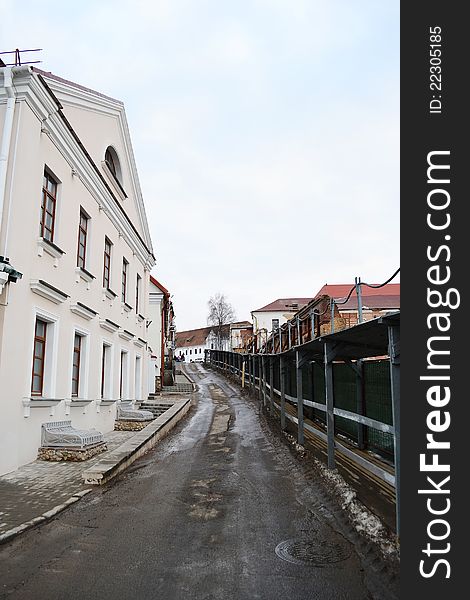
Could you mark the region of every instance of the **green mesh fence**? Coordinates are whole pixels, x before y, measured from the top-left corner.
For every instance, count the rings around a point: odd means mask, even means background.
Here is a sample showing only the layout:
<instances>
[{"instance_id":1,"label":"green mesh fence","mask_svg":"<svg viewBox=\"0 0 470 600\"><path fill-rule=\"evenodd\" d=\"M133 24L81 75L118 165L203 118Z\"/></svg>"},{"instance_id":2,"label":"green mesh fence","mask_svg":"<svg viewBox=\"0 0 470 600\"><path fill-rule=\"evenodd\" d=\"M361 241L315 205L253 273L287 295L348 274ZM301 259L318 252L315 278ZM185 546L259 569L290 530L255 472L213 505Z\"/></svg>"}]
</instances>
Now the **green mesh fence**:
<instances>
[{"instance_id":1,"label":"green mesh fence","mask_svg":"<svg viewBox=\"0 0 470 600\"><path fill-rule=\"evenodd\" d=\"M366 416L390 425L393 423L392 416L391 390L390 375L390 366L387 360L380 361L364 361L364 379ZM367 436L367 447L384 454L391 459L393 459L393 435L370 428L366 428Z\"/></svg>"},{"instance_id":2,"label":"green mesh fence","mask_svg":"<svg viewBox=\"0 0 470 600\"><path fill-rule=\"evenodd\" d=\"M356 375L352 368L346 364L340 363L334 363L333 368L334 402L335 407L353 412L357 412L357 396ZM358 424L346 418L335 416L335 433L339 433L357 442Z\"/></svg>"}]
</instances>

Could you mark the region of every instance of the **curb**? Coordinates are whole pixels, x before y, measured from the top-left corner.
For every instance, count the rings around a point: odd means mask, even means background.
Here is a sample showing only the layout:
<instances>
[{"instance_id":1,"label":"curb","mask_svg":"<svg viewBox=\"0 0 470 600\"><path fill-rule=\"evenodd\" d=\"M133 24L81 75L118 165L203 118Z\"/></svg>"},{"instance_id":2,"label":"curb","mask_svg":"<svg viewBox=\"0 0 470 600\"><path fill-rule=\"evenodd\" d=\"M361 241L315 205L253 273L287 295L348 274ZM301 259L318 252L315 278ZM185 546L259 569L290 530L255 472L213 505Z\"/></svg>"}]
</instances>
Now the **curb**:
<instances>
[{"instance_id":1,"label":"curb","mask_svg":"<svg viewBox=\"0 0 470 600\"><path fill-rule=\"evenodd\" d=\"M92 491L92 488L83 490L76 493L64 502L43 513L43 514L7 531L0 535L0 545L8 541L27 530L50 519L67 508L69 506L73 504Z\"/></svg>"},{"instance_id":2,"label":"curb","mask_svg":"<svg viewBox=\"0 0 470 600\"><path fill-rule=\"evenodd\" d=\"M187 413L191 405L191 399L185 399L177 402L167 411L168 415L163 414L121 446L112 451L109 456L93 466L90 470L82 472L82 477L84 485L101 485L107 482L119 474L149 450L173 428ZM49 520L91 492L94 488L88 488L77 492L62 503L36 517L0 534L0 546L24 532Z\"/></svg>"},{"instance_id":3,"label":"curb","mask_svg":"<svg viewBox=\"0 0 470 600\"><path fill-rule=\"evenodd\" d=\"M139 458L147 452L175 426L184 416L188 411L191 405L191 399L184 399L174 403L173 406L126 442L118 448L110 452L108 456L94 465L89 470L85 470L82 474L83 483L86 485L102 485L118 475Z\"/></svg>"}]
</instances>

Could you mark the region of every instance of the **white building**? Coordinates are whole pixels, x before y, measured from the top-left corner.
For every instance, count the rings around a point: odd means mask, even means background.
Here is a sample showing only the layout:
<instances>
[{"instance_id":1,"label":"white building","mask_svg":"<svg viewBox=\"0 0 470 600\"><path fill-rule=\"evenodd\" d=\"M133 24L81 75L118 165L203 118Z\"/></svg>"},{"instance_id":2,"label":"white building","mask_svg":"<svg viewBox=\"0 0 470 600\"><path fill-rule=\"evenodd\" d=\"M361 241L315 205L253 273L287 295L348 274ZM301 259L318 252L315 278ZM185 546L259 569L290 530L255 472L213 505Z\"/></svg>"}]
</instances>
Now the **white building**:
<instances>
[{"instance_id":1,"label":"white building","mask_svg":"<svg viewBox=\"0 0 470 600\"><path fill-rule=\"evenodd\" d=\"M258 349L264 344L273 330L282 325L293 317L296 312L308 304L313 298L288 298L286 299L278 299L265 306L251 312L253 323L253 334L256 338Z\"/></svg>"},{"instance_id":2,"label":"white building","mask_svg":"<svg viewBox=\"0 0 470 600\"><path fill-rule=\"evenodd\" d=\"M186 362L203 362L205 350L216 349L218 345L216 332L212 326L207 327L183 331L176 333L175 348L175 357L183 360ZM230 350L230 325L222 325L222 348L218 349L226 350Z\"/></svg>"},{"instance_id":3,"label":"white building","mask_svg":"<svg viewBox=\"0 0 470 600\"><path fill-rule=\"evenodd\" d=\"M113 429L116 411L115 404L120 399L140 400L148 397L150 356L147 334L149 273L155 262L123 104L99 93L28 66L0 68L0 256L6 257L23 276L15 284L0 276L0 475L34 460L41 441L42 422L69 419L78 428L95 428L105 433Z\"/></svg>"}]
</instances>

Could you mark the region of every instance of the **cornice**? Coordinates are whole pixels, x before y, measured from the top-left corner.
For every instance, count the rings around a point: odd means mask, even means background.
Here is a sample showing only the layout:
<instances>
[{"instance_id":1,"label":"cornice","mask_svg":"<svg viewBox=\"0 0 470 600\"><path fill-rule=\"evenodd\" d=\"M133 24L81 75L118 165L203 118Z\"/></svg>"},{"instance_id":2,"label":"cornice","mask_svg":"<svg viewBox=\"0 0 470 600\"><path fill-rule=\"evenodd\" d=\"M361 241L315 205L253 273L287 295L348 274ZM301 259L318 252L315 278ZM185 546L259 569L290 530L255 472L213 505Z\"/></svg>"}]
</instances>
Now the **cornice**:
<instances>
[{"instance_id":1,"label":"cornice","mask_svg":"<svg viewBox=\"0 0 470 600\"><path fill-rule=\"evenodd\" d=\"M145 267L150 269L155 263L155 258L151 252L151 248L147 248L128 218L119 207L119 202L105 182L99 175L98 167L85 153L78 143L73 133L66 123L65 118L61 113L61 105L33 73L24 69L19 72L14 72L14 80L17 100L26 102L41 123L41 133L46 134L70 166L73 172L77 176L118 231L123 235L130 248L138 256Z\"/></svg>"}]
</instances>

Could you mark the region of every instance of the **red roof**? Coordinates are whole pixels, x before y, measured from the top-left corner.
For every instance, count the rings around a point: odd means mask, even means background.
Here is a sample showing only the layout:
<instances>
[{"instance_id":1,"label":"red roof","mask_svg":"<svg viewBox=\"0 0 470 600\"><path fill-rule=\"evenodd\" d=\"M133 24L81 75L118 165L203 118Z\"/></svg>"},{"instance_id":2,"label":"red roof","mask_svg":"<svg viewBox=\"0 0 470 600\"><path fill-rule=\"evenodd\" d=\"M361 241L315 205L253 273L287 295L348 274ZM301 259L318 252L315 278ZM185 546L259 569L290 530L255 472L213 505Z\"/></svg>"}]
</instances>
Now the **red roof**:
<instances>
[{"instance_id":1,"label":"red roof","mask_svg":"<svg viewBox=\"0 0 470 600\"><path fill-rule=\"evenodd\" d=\"M171 295L170 294L168 290L155 278L151 275L150 276L150 281L157 287L167 296Z\"/></svg>"},{"instance_id":2,"label":"red roof","mask_svg":"<svg viewBox=\"0 0 470 600\"><path fill-rule=\"evenodd\" d=\"M386 309L400 308L400 283L391 283L379 288L372 288L365 285L361 285L362 299L363 306L373 309L377 309L381 308ZM345 299L355 284L349 284L325 284L318 292L315 297L326 295L337 300ZM355 291L353 291L347 303L337 306L340 310L357 308L357 297Z\"/></svg>"},{"instance_id":3,"label":"red roof","mask_svg":"<svg viewBox=\"0 0 470 600\"><path fill-rule=\"evenodd\" d=\"M212 330L217 329L213 326L210 326L202 328L176 332L175 343L176 348L186 347L201 346L205 345L207 338ZM227 338L229 335L229 324L222 325L222 332Z\"/></svg>"},{"instance_id":4,"label":"red roof","mask_svg":"<svg viewBox=\"0 0 470 600\"><path fill-rule=\"evenodd\" d=\"M278 299L263 307L251 312L266 312L270 311L283 312L296 312L308 304L313 298L312 297L308 298L296 298Z\"/></svg>"}]
</instances>

